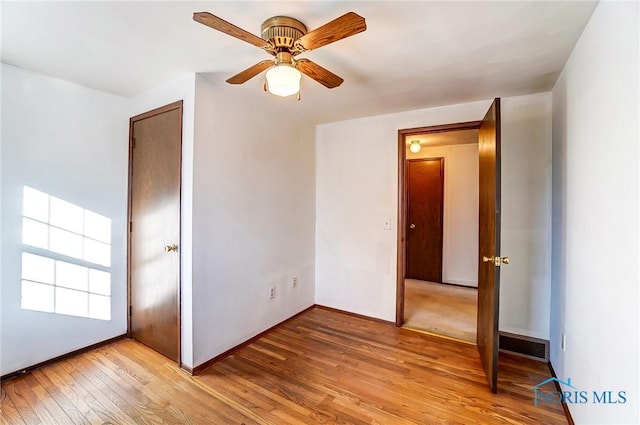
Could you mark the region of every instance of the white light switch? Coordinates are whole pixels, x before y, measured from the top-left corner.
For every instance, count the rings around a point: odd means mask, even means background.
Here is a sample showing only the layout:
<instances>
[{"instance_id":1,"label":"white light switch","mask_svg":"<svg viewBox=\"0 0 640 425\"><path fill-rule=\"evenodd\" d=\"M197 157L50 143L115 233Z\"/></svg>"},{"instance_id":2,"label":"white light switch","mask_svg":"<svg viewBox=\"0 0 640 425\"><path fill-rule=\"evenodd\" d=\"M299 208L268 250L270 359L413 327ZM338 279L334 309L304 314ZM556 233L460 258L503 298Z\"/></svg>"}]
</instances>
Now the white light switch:
<instances>
[{"instance_id":1,"label":"white light switch","mask_svg":"<svg viewBox=\"0 0 640 425\"><path fill-rule=\"evenodd\" d=\"M386 230L390 230L391 228L391 220L390 218L386 218L384 222L384 229Z\"/></svg>"}]
</instances>

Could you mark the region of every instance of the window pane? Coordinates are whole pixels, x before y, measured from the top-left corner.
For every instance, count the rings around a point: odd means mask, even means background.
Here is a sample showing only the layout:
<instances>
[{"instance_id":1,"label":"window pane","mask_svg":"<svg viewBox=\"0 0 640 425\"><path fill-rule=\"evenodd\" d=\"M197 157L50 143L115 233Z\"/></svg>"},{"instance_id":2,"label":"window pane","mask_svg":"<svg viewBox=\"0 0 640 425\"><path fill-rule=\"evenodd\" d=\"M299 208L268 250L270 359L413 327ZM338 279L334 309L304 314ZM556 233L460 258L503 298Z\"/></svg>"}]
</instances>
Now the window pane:
<instances>
[{"instance_id":1,"label":"window pane","mask_svg":"<svg viewBox=\"0 0 640 425\"><path fill-rule=\"evenodd\" d=\"M48 222L49 210L49 195L26 186L24 186L23 193L23 216L32 218L44 222Z\"/></svg>"},{"instance_id":2,"label":"window pane","mask_svg":"<svg viewBox=\"0 0 640 425\"><path fill-rule=\"evenodd\" d=\"M110 302L110 297L102 296L98 295L90 294L89 309L89 317L94 319L109 320L111 319Z\"/></svg>"},{"instance_id":3,"label":"window pane","mask_svg":"<svg viewBox=\"0 0 640 425\"><path fill-rule=\"evenodd\" d=\"M82 236L59 229L55 228L50 228L50 243L49 250L62 254L77 258L82 258L82 248L83 240Z\"/></svg>"},{"instance_id":4,"label":"window pane","mask_svg":"<svg viewBox=\"0 0 640 425\"><path fill-rule=\"evenodd\" d=\"M82 233L83 229L83 209L73 204L51 196L50 203L50 218L49 223L54 226L77 233Z\"/></svg>"},{"instance_id":5,"label":"window pane","mask_svg":"<svg viewBox=\"0 0 640 425\"><path fill-rule=\"evenodd\" d=\"M85 209L84 214L84 235L91 238L98 240L105 243L111 243L111 220L108 218Z\"/></svg>"},{"instance_id":6,"label":"window pane","mask_svg":"<svg viewBox=\"0 0 640 425\"><path fill-rule=\"evenodd\" d=\"M103 265L107 267L111 265L110 260L111 253L111 249L110 245L95 241L94 240L85 238L84 241L84 259L87 261Z\"/></svg>"},{"instance_id":7,"label":"window pane","mask_svg":"<svg viewBox=\"0 0 640 425\"><path fill-rule=\"evenodd\" d=\"M22 227L22 241L24 244L41 248L46 249L48 248L48 225L27 218L23 218Z\"/></svg>"},{"instance_id":8,"label":"window pane","mask_svg":"<svg viewBox=\"0 0 640 425\"><path fill-rule=\"evenodd\" d=\"M88 269L85 267L72 264L60 261L56 261L56 286L60 286L79 290L88 291Z\"/></svg>"},{"instance_id":9,"label":"window pane","mask_svg":"<svg viewBox=\"0 0 640 425\"><path fill-rule=\"evenodd\" d=\"M84 292L61 288L56 287L55 313L86 317L88 316L88 294Z\"/></svg>"},{"instance_id":10,"label":"window pane","mask_svg":"<svg viewBox=\"0 0 640 425\"><path fill-rule=\"evenodd\" d=\"M52 284L54 283L54 260L49 258L22 252L22 279L24 279L38 282Z\"/></svg>"},{"instance_id":11,"label":"window pane","mask_svg":"<svg viewBox=\"0 0 640 425\"><path fill-rule=\"evenodd\" d=\"M105 295L110 295L111 277L110 273L93 269L89 269L89 292Z\"/></svg>"},{"instance_id":12,"label":"window pane","mask_svg":"<svg viewBox=\"0 0 640 425\"><path fill-rule=\"evenodd\" d=\"M47 312L53 312L54 300L54 287L52 286L22 280L22 294L21 305L22 309L33 310Z\"/></svg>"}]
</instances>

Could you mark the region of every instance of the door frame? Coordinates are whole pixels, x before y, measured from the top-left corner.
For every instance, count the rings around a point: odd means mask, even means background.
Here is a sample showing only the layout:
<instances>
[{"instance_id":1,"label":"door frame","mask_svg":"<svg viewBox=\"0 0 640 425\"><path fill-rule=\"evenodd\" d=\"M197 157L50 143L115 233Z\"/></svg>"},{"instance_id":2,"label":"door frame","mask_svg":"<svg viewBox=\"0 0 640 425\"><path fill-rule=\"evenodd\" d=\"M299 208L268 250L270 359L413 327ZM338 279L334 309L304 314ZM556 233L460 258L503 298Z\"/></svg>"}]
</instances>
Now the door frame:
<instances>
[{"instance_id":1,"label":"door frame","mask_svg":"<svg viewBox=\"0 0 640 425\"><path fill-rule=\"evenodd\" d=\"M182 236L182 149L183 125L183 100L180 100L135 116L130 118L129 129L128 183L127 206L127 221L126 225L127 241L127 265L126 269L127 289L127 307L126 311L127 319L127 337L132 339L131 304L131 240L132 218L132 189L134 140L133 135L134 123L164 113L175 110L180 110L180 140L179 177L180 184L178 198L180 205L178 229L179 233L179 245L181 248ZM182 330L181 326L182 304L181 300L182 288L182 249L179 250L178 273L178 284L177 305L178 313L178 366L182 368L181 343Z\"/></svg>"},{"instance_id":2,"label":"door frame","mask_svg":"<svg viewBox=\"0 0 640 425\"><path fill-rule=\"evenodd\" d=\"M437 157L429 157L410 159L405 159L405 167L407 163L425 161L439 161L440 165L441 178L440 193L441 200L440 209L440 215L441 219L439 231L440 241L441 260L439 266L438 283L442 283L443 268L442 263L444 243L444 211L445 195L444 188L445 158L441 156ZM408 175L405 181L405 190L407 194L405 208L408 204L409 200L408 194L409 190L409 180ZM408 256L404 264L405 268L407 268Z\"/></svg>"},{"instance_id":3,"label":"door frame","mask_svg":"<svg viewBox=\"0 0 640 425\"><path fill-rule=\"evenodd\" d=\"M398 130L398 207L397 230L397 265L396 270L397 274L396 289L396 316L395 325L398 327L402 326L404 319L405 283L406 255L407 193L406 174L406 141L407 137L422 134L432 134L460 130L479 129L482 121L471 121L458 123L412 128Z\"/></svg>"}]
</instances>

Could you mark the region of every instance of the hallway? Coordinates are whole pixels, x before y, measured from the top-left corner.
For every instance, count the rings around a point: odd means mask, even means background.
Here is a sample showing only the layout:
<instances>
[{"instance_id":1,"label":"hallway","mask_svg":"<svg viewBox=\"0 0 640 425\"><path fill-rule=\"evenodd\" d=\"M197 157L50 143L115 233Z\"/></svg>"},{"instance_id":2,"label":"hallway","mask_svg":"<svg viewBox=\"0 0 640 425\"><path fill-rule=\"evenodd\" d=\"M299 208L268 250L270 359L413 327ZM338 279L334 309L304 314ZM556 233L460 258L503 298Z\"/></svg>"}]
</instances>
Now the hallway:
<instances>
[{"instance_id":1,"label":"hallway","mask_svg":"<svg viewBox=\"0 0 640 425\"><path fill-rule=\"evenodd\" d=\"M477 289L410 279L405 279L405 316L404 327L415 329L475 343L476 339Z\"/></svg>"}]
</instances>

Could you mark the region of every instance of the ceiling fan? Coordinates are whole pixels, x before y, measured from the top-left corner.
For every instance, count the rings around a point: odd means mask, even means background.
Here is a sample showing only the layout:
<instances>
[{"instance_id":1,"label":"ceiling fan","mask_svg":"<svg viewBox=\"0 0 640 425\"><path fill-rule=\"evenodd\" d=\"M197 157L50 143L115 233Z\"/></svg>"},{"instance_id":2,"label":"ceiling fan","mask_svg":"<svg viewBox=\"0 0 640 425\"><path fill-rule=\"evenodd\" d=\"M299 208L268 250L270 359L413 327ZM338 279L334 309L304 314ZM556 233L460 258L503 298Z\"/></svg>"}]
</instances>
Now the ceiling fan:
<instances>
[{"instance_id":1,"label":"ceiling fan","mask_svg":"<svg viewBox=\"0 0 640 425\"><path fill-rule=\"evenodd\" d=\"M326 24L310 32L303 23L291 17L275 16L264 21L261 27L261 38L207 12L197 12L192 16L195 21L254 45L273 55L274 59L261 61L226 80L229 84L242 84L267 69L265 90L283 97L296 94L299 101L301 72L328 88L338 87L343 81L343 79L308 59L295 57L305 52L316 49L366 30L365 19L353 12L349 12Z\"/></svg>"}]
</instances>

